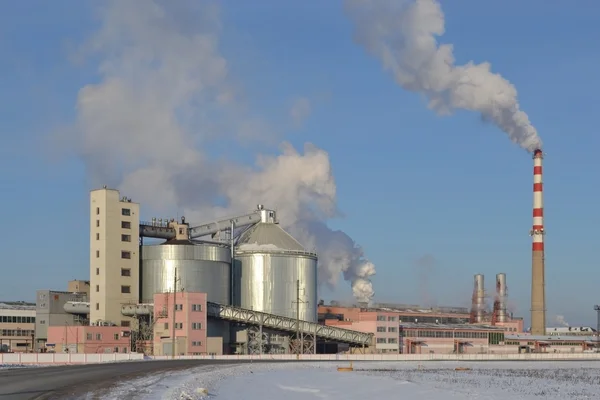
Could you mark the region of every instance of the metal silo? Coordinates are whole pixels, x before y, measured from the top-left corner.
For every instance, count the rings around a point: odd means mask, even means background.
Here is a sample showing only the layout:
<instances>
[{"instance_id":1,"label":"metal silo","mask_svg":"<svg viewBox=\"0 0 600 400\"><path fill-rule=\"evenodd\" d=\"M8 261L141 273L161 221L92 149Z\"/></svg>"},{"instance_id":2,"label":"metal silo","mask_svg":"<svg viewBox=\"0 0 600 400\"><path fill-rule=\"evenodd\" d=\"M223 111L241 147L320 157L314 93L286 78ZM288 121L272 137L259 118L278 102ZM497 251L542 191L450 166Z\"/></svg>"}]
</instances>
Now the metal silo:
<instances>
[{"instance_id":1,"label":"metal silo","mask_svg":"<svg viewBox=\"0 0 600 400\"><path fill-rule=\"evenodd\" d=\"M223 304L230 304L230 289L231 255L229 246L209 243L196 244L186 240L171 240L162 244L142 246L141 255L141 303L154 303L154 294L172 292L174 287L175 269L177 267L177 289L189 292L197 292L206 293L208 301ZM208 336L223 336L225 341L228 341L228 325L220 321L208 321Z\"/></svg>"},{"instance_id":2,"label":"metal silo","mask_svg":"<svg viewBox=\"0 0 600 400\"><path fill-rule=\"evenodd\" d=\"M247 231L242 234L237 243L235 259L236 271L236 280L240 286L236 290L237 303L243 308L294 318L297 318L298 296L299 291L299 319L312 322L317 322L317 254L306 251L300 243L276 224L274 213L265 211L261 222L253 226ZM300 291L296 290L298 281Z\"/></svg>"}]
</instances>

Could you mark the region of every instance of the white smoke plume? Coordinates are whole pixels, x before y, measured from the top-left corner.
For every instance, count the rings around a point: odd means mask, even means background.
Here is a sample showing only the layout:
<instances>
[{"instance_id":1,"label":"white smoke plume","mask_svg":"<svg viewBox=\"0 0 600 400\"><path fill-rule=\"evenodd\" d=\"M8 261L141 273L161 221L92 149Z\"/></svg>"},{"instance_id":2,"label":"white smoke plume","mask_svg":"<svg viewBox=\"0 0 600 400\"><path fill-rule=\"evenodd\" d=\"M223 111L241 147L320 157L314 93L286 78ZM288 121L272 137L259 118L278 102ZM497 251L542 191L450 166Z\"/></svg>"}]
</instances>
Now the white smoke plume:
<instances>
[{"instance_id":1,"label":"white smoke plume","mask_svg":"<svg viewBox=\"0 0 600 400\"><path fill-rule=\"evenodd\" d=\"M556 323L562 325L560 326L568 327L570 326L568 322L566 321L564 316L560 315L556 315L554 319Z\"/></svg>"},{"instance_id":2,"label":"white smoke plume","mask_svg":"<svg viewBox=\"0 0 600 400\"><path fill-rule=\"evenodd\" d=\"M444 34L445 28L444 15L437 0L345 0L344 5L346 13L355 24L355 40L383 64L384 69L391 72L396 82L405 89L425 95L428 99L430 108L441 114L450 114L455 108L479 112L484 120L492 122L504 131L512 141L529 151L541 149L542 143L527 114L520 110L516 88L508 81L500 75L492 72L490 63L486 62L479 64L471 62L464 65L455 65L452 45L438 43L436 38Z\"/></svg>"},{"instance_id":3,"label":"white smoke plume","mask_svg":"<svg viewBox=\"0 0 600 400\"><path fill-rule=\"evenodd\" d=\"M183 211L190 222L205 222L217 217L250 212L258 203L277 209L280 222L309 249L319 252L319 275L323 284L336 285L340 275L351 282L355 295L362 301L374 296L369 277L374 274L374 267L364 257L361 249L345 233L329 229L324 221L336 215L336 186L327 152L307 143L302 154L284 142L279 155L257 155L255 165L236 164L229 155L212 156L214 149L231 149L244 144L257 143L264 147L272 142L273 127L265 121L249 114L243 94L229 70L229 63L219 51L220 22L218 8L197 1L113 0L100 9L101 28L82 46L82 54L98 64L99 80L82 88L77 97L77 125L62 136L61 146L67 146L83 158L92 184L97 187L104 184L116 187L142 205L146 213L150 210L161 216Z\"/></svg>"}]
</instances>

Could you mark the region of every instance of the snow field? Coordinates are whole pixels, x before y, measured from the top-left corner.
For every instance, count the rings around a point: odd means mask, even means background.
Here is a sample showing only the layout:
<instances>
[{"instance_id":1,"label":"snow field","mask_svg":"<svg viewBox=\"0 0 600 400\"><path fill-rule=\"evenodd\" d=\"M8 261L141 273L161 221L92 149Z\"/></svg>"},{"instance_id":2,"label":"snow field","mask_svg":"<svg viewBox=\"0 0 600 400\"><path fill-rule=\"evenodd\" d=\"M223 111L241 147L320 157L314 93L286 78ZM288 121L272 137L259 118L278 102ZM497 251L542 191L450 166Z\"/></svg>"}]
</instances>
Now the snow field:
<instances>
[{"instance_id":1,"label":"snow field","mask_svg":"<svg viewBox=\"0 0 600 400\"><path fill-rule=\"evenodd\" d=\"M124 383L103 394L100 398L111 400L139 399L174 400L276 400L343 399L347 400L384 397L395 398L402 392L402 398L409 398L429 400L564 400L579 400L600 399L600 362L575 362L353 362L354 372L338 372L337 367L349 366L349 362L323 362L257 363L234 365L208 365L185 371L168 372L154 375ZM455 371L456 367L472 368L470 371ZM89 394L88 399L96 398L97 394Z\"/></svg>"}]
</instances>

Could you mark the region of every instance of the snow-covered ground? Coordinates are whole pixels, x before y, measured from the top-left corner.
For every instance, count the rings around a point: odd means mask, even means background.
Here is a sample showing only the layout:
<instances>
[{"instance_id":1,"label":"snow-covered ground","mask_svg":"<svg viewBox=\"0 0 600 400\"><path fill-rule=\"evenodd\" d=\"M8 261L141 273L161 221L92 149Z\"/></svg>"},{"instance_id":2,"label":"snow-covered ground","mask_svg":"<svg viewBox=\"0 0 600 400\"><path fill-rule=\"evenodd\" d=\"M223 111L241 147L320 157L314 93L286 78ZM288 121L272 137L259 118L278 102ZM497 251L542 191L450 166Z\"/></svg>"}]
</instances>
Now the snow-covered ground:
<instances>
[{"instance_id":1,"label":"snow-covered ground","mask_svg":"<svg viewBox=\"0 0 600 400\"><path fill-rule=\"evenodd\" d=\"M560 399L579 400L600 399L600 362L472 362L468 363L448 362L353 362L354 372L338 372L337 367L349 365L342 362L325 362L315 363L299 362L271 364L256 363L231 366L209 365L182 372L170 372L153 375L125 383L100 394L102 399L114 400L139 399L173 400L177 399L256 400L360 399L387 396L395 399L401 392L402 398L432 400L556 400ZM468 367L471 371L456 371L455 367ZM84 397L89 399L98 398L98 392Z\"/></svg>"}]
</instances>

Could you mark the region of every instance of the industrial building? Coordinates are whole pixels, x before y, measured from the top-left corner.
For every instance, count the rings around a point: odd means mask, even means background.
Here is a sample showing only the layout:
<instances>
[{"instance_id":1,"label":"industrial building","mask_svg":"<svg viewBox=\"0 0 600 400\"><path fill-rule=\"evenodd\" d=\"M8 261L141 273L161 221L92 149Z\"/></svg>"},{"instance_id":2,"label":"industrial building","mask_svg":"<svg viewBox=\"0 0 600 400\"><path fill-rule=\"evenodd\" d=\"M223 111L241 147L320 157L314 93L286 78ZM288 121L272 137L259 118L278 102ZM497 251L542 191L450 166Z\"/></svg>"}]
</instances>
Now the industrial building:
<instances>
[{"instance_id":1,"label":"industrial building","mask_svg":"<svg viewBox=\"0 0 600 400\"><path fill-rule=\"evenodd\" d=\"M0 302L0 352L25 352L32 351L33 347L36 321L36 315L35 304L20 302Z\"/></svg>"},{"instance_id":2,"label":"industrial building","mask_svg":"<svg viewBox=\"0 0 600 400\"><path fill-rule=\"evenodd\" d=\"M155 218L148 222L140 221L140 205L116 191L105 187L90 193L90 271L89 292L38 293L54 300L53 306L45 304L45 315L52 316L55 308L73 316L63 324L39 329L39 341L46 343L46 351L90 352L142 351L150 354L181 355L248 353L315 353L320 343L337 344L364 349L371 345L374 334L322 325L317 322L317 254L305 250L301 244L278 225L275 212L260 205L250 213L204 224L190 225L183 216L180 220Z\"/></svg>"}]
</instances>

